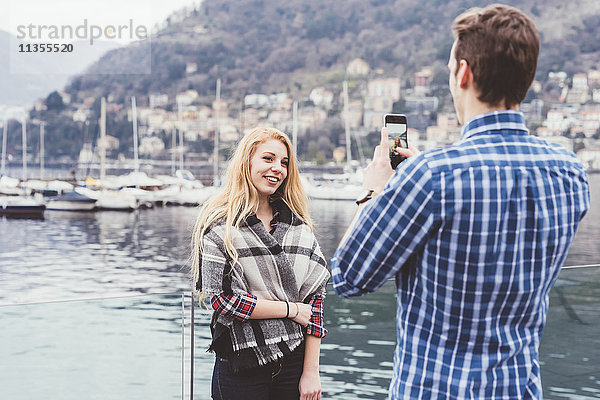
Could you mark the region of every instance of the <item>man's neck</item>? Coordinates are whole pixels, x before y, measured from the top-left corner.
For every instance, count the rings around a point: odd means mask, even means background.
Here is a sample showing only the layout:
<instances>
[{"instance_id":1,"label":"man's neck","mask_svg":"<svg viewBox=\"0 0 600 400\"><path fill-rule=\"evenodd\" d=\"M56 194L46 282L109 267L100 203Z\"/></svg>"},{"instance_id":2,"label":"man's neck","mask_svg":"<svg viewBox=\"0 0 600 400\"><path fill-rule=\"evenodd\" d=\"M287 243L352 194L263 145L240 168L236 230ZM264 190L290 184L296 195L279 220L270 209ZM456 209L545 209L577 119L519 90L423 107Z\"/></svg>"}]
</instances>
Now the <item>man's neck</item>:
<instances>
[{"instance_id":1,"label":"man's neck","mask_svg":"<svg viewBox=\"0 0 600 400\"><path fill-rule=\"evenodd\" d=\"M503 104L496 106L492 106L476 99L470 102L465 108L465 111L463 115L463 125L464 125L476 116L494 111L499 111L512 110L519 111L519 105L517 104L511 107L507 107Z\"/></svg>"},{"instance_id":2,"label":"man's neck","mask_svg":"<svg viewBox=\"0 0 600 400\"><path fill-rule=\"evenodd\" d=\"M496 106L492 106L486 103L484 103L475 98L471 98L471 101L467 102L464 109L463 118L462 124L464 125L473 118L479 115L490 112L496 111L515 110L519 111L519 106L518 104L511 107L507 107L503 104Z\"/></svg>"}]
</instances>

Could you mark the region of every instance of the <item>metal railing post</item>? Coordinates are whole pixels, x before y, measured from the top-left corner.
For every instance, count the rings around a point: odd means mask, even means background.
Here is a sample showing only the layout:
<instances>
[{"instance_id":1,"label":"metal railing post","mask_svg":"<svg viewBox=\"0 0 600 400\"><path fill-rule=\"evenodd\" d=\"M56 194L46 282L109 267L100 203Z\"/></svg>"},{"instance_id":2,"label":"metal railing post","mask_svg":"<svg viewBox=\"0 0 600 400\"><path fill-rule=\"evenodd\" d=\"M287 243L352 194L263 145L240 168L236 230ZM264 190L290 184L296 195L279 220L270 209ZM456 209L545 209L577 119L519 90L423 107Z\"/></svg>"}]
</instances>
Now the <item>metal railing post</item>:
<instances>
[{"instance_id":1,"label":"metal railing post","mask_svg":"<svg viewBox=\"0 0 600 400\"><path fill-rule=\"evenodd\" d=\"M184 326L185 324L185 295L186 294L182 293L182 304L181 302L182 307L181 328L181 368L181 396L182 400L185 400L184 388L185 386L185 334Z\"/></svg>"},{"instance_id":2,"label":"metal railing post","mask_svg":"<svg viewBox=\"0 0 600 400\"><path fill-rule=\"evenodd\" d=\"M190 400L193 400L194 378L194 307L195 309L194 300L194 293L192 290L191 295L191 320L190 327L191 325L190 332Z\"/></svg>"}]
</instances>

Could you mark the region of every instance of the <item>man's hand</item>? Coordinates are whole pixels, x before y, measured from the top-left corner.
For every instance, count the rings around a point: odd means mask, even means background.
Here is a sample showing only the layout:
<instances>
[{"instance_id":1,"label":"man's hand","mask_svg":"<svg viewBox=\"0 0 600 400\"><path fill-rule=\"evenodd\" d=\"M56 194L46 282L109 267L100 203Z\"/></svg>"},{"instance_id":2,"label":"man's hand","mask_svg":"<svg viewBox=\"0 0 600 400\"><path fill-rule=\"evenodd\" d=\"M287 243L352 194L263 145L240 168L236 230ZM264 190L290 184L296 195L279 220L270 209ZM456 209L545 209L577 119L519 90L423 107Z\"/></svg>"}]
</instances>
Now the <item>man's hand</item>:
<instances>
[{"instance_id":1,"label":"man's hand","mask_svg":"<svg viewBox=\"0 0 600 400\"><path fill-rule=\"evenodd\" d=\"M374 155L372 161L363 172L363 188L373 190L377 193L382 192L387 182L394 173L394 171L391 167L391 163L389 155L388 132L387 128L383 127L381 131L381 140L379 145L375 147ZM395 150L400 154L408 158L420 154L420 152L415 148L409 145L408 149L404 148L398 147Z\"/></svg>"},{"instance_id":2,"label":"man's hand","mask_svg":"<svg viewBox=\"0 0 600 400\"><path fill-rule=\"evenodd\" d=\"M396 152L405 157L409 158L413 156L415 156L421 153L419 150L409 145L408 148L404 148L398 147L396 148Z\"/></svg>"},{"instance_id":3,"label":"man's hand","mask_svg":"<svg viewBox=\"0 0 600 400\"><path fill-rule=\"evenodd\" d=\"M394 172L392 168L389 155L388 132L387 128L383 127L381 131L381 141L379 145L375 147L373 159L363 172L363 188L372 190L378 193L382 192L387 182Z\"/></svg>"}]
</instances>

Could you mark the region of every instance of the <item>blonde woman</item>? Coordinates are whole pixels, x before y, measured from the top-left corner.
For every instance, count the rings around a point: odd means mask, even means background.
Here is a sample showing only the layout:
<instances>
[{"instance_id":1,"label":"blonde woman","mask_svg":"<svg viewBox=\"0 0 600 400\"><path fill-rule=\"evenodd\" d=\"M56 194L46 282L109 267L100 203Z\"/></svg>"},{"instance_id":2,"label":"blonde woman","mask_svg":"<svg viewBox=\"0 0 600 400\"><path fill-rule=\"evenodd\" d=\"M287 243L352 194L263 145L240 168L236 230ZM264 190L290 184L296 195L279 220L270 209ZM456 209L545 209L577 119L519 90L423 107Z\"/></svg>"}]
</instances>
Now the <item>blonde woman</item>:
<instances>
[{"instance_id":1,"label":"blonde woman","mask_svg":"<svg viewBox=\"0 0 600 400\"><path fill-rule=\"evenodd\" d=\"M228 166L225 187L203 206L195 226L193 241L194 275L197 290L209 297L214 311L211 326L213 340L209 349L216 354L212 383L212 398L216 400L254 400L321 399L319 368L320 341L327 333L323 326L323 300L326 284L330 276L323 256L313 233L307 206L307 198L301 184L297 164L289 138L275 128L256 128L241 140Z\"/></svg>"}]
</instances>

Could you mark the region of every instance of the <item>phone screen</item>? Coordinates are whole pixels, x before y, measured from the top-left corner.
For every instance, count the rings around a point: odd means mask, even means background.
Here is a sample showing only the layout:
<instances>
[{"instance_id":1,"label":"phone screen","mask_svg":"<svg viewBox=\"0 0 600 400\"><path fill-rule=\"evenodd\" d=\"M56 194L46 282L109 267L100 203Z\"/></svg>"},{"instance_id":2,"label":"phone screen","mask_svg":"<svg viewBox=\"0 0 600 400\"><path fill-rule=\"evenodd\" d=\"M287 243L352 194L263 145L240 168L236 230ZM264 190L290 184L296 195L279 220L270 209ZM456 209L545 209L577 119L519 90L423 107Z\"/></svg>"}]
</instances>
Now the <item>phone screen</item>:
<instances>
[{"instance_id":1,"label":"phone screen","mask_svg":"<svg viewBox=\"0 0 600 400\"><path fill-rule=\"evenodd\" d=\"M387 123L386 125L388 129L389 141L390 149L394 149L397 147L408 148L407 139L407 125L404 123Z\"/></svg>"}]
</instances>

